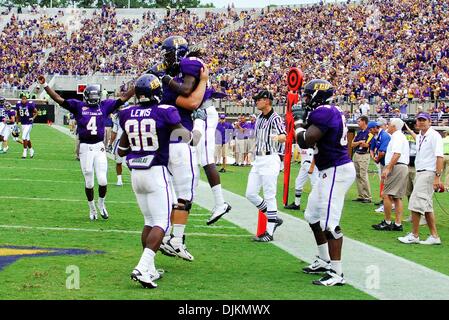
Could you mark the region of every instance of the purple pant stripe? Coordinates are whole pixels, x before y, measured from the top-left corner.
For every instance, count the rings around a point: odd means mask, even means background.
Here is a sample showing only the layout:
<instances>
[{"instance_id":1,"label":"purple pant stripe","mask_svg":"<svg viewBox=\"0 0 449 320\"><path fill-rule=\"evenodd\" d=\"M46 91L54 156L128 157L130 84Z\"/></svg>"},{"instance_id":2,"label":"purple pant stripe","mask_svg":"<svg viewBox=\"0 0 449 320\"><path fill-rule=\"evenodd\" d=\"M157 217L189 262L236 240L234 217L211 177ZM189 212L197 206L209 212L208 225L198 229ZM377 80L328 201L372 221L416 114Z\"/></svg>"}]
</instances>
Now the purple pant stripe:
<instances>
[{"instance_id":1,"label":"purple pant stripe","mask_svg":"<svg viewBox=\"0 0 449 320\"><path fill-rule=\"evenodd\" d=\"M333 190L335 182L336 172L337 167L334 167L334 170L332 183L329 197L328 202L327 214L325 226L325 230L327 229L329 217L330 217L330 213L331 199L333 194Z\"/></svg>"},{"instance_id":2,"label":"purple pant stripe","mask_svg":"<svg viewBox=\"0 0 449 320\"><path fill-rule=\"evenodd\" d=\"M188 145L189 150L190 160L190 164L192 176L191 189L191 199L188 201L192 202L193 201L194 185L195 175L193 167L192 152L189 146Z\"/></svg>"},{"instance_id":3,"label":"purple pant stripe","mask_svg":"<svg viewBox=\"0 0 449 320\"><path fill-rule=\"evenodd\" d=\"M164 167L161 167L162 169L164 180L166 185L167 203L168 210L167 219L168 223L167 224L167 228L164 230L165 234L168 230L170 223L171 208L170 205L170 196L169 185L165 175L165 172Z\"/></svg>"}]
</instances>

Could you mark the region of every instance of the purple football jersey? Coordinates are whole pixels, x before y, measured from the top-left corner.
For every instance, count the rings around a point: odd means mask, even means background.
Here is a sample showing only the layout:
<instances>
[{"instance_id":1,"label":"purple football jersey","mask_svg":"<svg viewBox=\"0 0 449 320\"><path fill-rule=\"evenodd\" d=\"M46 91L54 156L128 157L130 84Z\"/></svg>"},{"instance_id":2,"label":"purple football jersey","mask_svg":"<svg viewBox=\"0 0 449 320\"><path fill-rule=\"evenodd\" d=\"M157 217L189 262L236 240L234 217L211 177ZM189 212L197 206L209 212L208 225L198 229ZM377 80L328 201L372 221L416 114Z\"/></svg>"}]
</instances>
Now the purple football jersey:
<instances>
[{"instance_id":1,"label":"purple football jersey","mask_svg":"<svg viewBox=\"0 0 449 320\"><path fill-rule=\"evenodd\" d=\"M18 117L19 116L21 124L24 125L28 125L33 124L33 112L36 108L35 103L31 101L27 101L26 105L25 103L24 105L21 101L16 104L16 109Z\"/></svg>"},{"instance_id":2,"label":"purple football jersey","mask_svg":"<svg viewBox=\"0 0 449 320\"><path fill-rule=\"evenodd\" d=\"M316 145L314 158L316 165L320 171L328 168L342 165L351 162L348 154L347 139L347 134L348 130L346 124L346 120L341 110L337 107L328 105L324 105L317 108L310 113L307 120L308 124L313 125L319 128L323 135Z\"/></svg>"},{"instance_id":3,"label":"purple football jersey","mask_svg":"<svg viewBox=\"0 0 449 320\"><path fill-rule=\"evenodd\" d=\"M6 110L3 105L0 105L0 122L2 122L5 117L6 113Z\"/></svg>"},{"instance_id":4,"label":"purple football jersey","mask_svg":"<svg viewBox=\"0 0 449 320\"><path fill-rule=\"evenodd\" d=\"M12 109L8 110L7 110L5 114L6 122L8 124L12 124L15 122L11 119L16 116L16 111Z\"/></svg>"},{"instance_id":5,"label":"purple football jersey","mask_svg":"<svg viewBox=\"0 0 449 320\"><path fill-rule=\"evenodd\" d=\"M134 105L121 110L119 114L120 126L127 135L130 143L131 151L126 158L127 164L130 169L147 169L153 166L167 166L169 158L169 144L172 131L171 127L182 122L178 111L174 106L166 105L155 105L151 107L146 107L139 105Z\"/></svg>"},{"instance_id":6,"label":"purple football jersey","mask_svg":"<svg viewBox=\"0 0 449 320\"><path fill-rule=\"evenodd\" d=\"M75 99L66 99L62 105L65 108L70 112L74 114L75 119L77 122L77 131L79 135L80 142L83 143L93 144L104 141L105 127L106 121L110 114L114 112L122 104L122 100L118 99L119 100L108 99L100 102L99 107L91 107L85 102Z\"/></svg>"},{"instance_id":7,"label":"purple football jersey","mask_svg":"<svg viewBox=\"0 0 449 320\"><path fill-rule=\"evenodd\" d=\"M187 110L176 105L176 100L178 97L180 95L170 89L169 86L164 84L163 87L163 94L162 103L176 106L181 118L181 122L184 127L190 131L193 129L193 122L191 117L192 111ZM199 81L202 67L204 67L204 63L199 59L195 57L190 57L188 58L183 58L180 62L180 69L181 73L177 76L173 78L175 82L182 83L183 81L183 77L187 75L192 76ZM213 93L213 89L207 89L204 97L203 102L211 98Z\"/></svg>"}]
</instances>

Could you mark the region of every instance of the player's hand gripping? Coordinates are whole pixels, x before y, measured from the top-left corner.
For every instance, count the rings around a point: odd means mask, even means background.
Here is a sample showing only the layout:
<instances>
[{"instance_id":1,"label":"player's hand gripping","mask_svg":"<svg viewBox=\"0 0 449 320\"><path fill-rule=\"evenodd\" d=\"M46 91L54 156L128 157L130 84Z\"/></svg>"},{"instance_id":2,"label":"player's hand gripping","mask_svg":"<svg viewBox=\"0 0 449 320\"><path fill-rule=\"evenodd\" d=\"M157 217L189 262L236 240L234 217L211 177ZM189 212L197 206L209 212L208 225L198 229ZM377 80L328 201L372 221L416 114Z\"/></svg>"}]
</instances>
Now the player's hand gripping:
<instances>
[{"instance_id":1,"label":"player's hand gripping","mask_svg":"<svg viewBox=\"0 0 449 320\"><path fill-rule=\"evenodd\" d=\"M299 126L301 127L305 127L306 125L307 118L308 114L308 110L304 108L303 108L301 104L295 104L292 108L292 112L295 122L295 127Z\"/></svg>"}]
</instances>

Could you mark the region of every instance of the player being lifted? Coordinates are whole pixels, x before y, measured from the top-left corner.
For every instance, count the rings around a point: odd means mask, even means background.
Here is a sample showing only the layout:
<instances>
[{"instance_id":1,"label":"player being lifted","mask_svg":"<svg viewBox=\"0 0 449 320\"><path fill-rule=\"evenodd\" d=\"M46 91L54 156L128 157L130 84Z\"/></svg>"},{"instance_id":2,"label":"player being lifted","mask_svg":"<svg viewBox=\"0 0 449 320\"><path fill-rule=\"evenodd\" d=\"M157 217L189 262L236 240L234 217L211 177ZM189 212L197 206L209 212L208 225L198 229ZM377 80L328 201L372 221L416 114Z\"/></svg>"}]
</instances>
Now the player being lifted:
<instances>
[{"instance_id":1,"label":"player being lifted","mask_svg":"<svg viewBox=\"0 0 449 320\"><path fill-rule=\"evenodd\" d=\"M107 170L108 166L106 152L104 144L105 122L109 115L116 110L134 95L134 88L132 88L117 100L109 99L101 101L101 89L100 85L88 85L83 93L83 101L75 99L64 99L46 84L44 76L39 76L38 80L52 99L62 107L73 113L78 125L78 131L80 142L80 162L85 181L85 193L87 198L90 211L90 220L97 220L97 211L94 200L94 174L96 175L99 188L98 208L103 219L108 219L109 216L105 204L105 199L107 191Z\"/></svg>"},{"instance_id":2,"label":"player being lifted","mask_svg":"<svg viewBox=\"0 0 449 320\"><path fill-rule=\"evenodd\" d=\"M187 98L201 82L201 70L205 67L201 60L195 57L186 57L189 52L188 43L183 37L173 36L164 40L162 46L162 54L165 62L154 66L148 71L163 79L163 103L173 105L178 108L183 126L195 134L201 135L207 115L203 109L196 110L202 101L208 100L211 94L211 90L206 90L202 100L198 103L187 103L182 105L177 101L178 97ZM194 258L186 248L184 233L192 203L199 176L196 152L196 148L183 144L172 142L170 146L170 154L169 169L173 176L173 182L178 201L174 206L172 217L173 228L172 234L168 233L164 239L160 250L167 255L176 255L191 262ZM226 206L221 195L220 213L212 215L215 221L222 215L228 211L228 206ZM222 191L218 180L217 194ZM193 118L198 118L194 125Z\"/></svg>"},{"instance_id":3,"label":"player being lifted","mask_svg":"<svg viewBox=\"0 0 449 320\"><path fill-rule=\"evenodd\" d=\"M319 171L319 179L310 194L304 216L313 231L318 248L319 255L314 263L302 270L306 273L317 274L327 272L322 278L313 282L313 284L326 286L345 285L345 280L342 272L341 257L343 234L340 227L340 220L344 203L345 195L354 181L356 175L354 166L348 154L348 148L346 120L342 112L338 107L329 104L334 92L333 86L327 80L315 79L306 84L304 90L304 107L297 105L292 108L295 119L295 130L296 140L301 149L315 148L314 156L315 164Z\"/></svg>"},{"instance_id":4,"label":"player being lifted","mask_svg":"<svg viewBox=\"0 0 449 320\"><path fill-rule=\"evenodd\" d=\"M162 92L161 83L155 75L145 74L138 79L135 86L136 96L139 104L122 110L119 115L120 123L123 132L118 149L118 156L126 156L126 162L131 171L132 186L136 196L139 207L144 217L145 223L142 233L141 240L144 251L138 264L130 275L132 279L140 282L144 287L151 288L157 287L155 282L161 275L155 268L154 258L165 234L170 228L170 216L174 200L171 181L167 167L169 159L169 142L181 138L180 143L188 145L193 139L193 134L182 126L179 112L174 106L161 104ZM198 105L204 94L205 85L199 87L195 93L199 94Z\"/></svg>"},{"instance_id":5,"label":"player being lifted","mask_svg":"<svg viewBox=\"0 0 449 320\"><path fill-rule=\"evenodd\" d=\"M21 99L16 105L16 123L20 122L22 125L22 132L23 150L22 159L26 159L27 155L27 150L29 150L30 158L33 158L34 154L34 149L32 148L32 144L30 139L30 135L34 120L38 113L35 105L33 101L28 101L26 96L22 94Z\"/></svg>"}]
</instances>

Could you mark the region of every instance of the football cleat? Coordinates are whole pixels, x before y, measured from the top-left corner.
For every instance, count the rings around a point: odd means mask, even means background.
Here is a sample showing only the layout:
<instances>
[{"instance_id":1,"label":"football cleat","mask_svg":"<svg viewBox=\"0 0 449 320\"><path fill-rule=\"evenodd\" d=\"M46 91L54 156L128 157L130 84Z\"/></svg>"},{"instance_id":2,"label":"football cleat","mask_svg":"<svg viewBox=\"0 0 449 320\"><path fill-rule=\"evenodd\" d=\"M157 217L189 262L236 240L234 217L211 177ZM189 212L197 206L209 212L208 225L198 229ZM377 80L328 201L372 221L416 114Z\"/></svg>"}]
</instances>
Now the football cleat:
<instances>
[{"instance_id":1,"label":"football cleat","mask_svg":"<svg viewBox=\"0 0 449 320\"><path fill-rule=\"evenodd\" d=\"M214 208L211 216L207 221L207 225L210 225L214 223L219 220L222 216L229 212L232 208L229 204L225 202L223 207L221 208Z\"/></svg>"},{"instance_id":2,"label":"football cleat","mask_svg":"<svg viewBox=\"0 0 449 320\"><path fill-rule=\"evenodd\" d=\"M170 250L176 254L176 256L177 256L187 261L192 261L195 259L194 258L187 249L185 243L185 234L181 240L181 238L173 237L168 240L167 245L171 248L168 250Z\"/></svg>"},{"instance_id":3,"label":"football cleat","mask_svg":"<svg viewBox=\"0 0 449 320\"><path fill-rule=\"evenodd\" d=\"M278 227L282 225L283 224L283 220L281 218L277 217L275 227L274 225L273 233L274 235L274 233Z\"/></svg>"},{"instance_id":4,"label":"football cleat","mask_svg":"<svg viewBox=\"0 0 449 320\"><path fill-rule=\"evenodd\" d=\"M152 288L157 288L157 284L155 282L156 275L151 273L148 271L142 272L137 269L134 269L131 274L131 279L138 282L145 288L154 289Z\"/></svg>"},{"instance_id":5,"label":"football cleat","mask_svg":"<svg viewBox=\"0 0 449 320\"><path fill-rule=\"evenodd\" d=\"M317 256L317 259L310 265L309 266L302 269L304 273L309 274L318 274L330 271L331 270L330 261L326 261Z\"/></svg>"},{"instance_id":6,"label":"football cleat","mask_svg":"<svg viewBox=\"0 0 449 320\"><path fill-rule=\"evenodd\" d=\"M99 203L98 205L100 212L101 217L106 220L107 219L109 218L108 212L105 206L103 205L102 207Z\"/></svg>"},{"instance_id":7,"label":"football cleat","mask_svg":"<svg viewBox=\"0 0 449 320\"><path fill-rule=\"evenodd\" d=\"M329 270L323 277L318 280L311 282L315 285L328 286L342 286L346 284L346 282L343 274L339 275L334 271L333 270Z\"/></svg>"},{"instance_id":8,"label":"football cleat","mask_svg":"<svg viewBox=\"0 0 449 320\"><path fill-rule=\"evenodd\" d=\"M167 256L173 257L177 255L176 254L172 249L170 245L168 245L168 241L174 236L172 235L168 236L165 236L163 239L161 244L159 248L159 251L163 254Z\"/></svg>"},{"instance_id":9,"label":"football cleat","mask_svg":"<svg viewBox=\"0 0 449 320\"><path fill-rule=\"evenodd\" d=\"M253 237L253 241L260 242L270 242L274 240L272 235L265 231L265 233L264 233L259 236L257 236Z\"/></svg>"},{"instance_id":10,"label":"football cleat","mask_svg":"<svg viewBox=\"0 0 449 320\"><path fill-rule=\"evenodd\" d=\"M91 211L90 214L90 220L93 221L97 220L98 219L97 212L95 211Z\"/></svg>"},{"instance_id":11,"label":"football cleat","mask_svg":"<svg viewBox=\"0 0 449 320\"><path fill-rule=\"evenodd\" d=\"M291 204L283 207L286 209L293 210L300 210L300 205L297 205L294 203Z\"/></svg>"}]
</instances>

